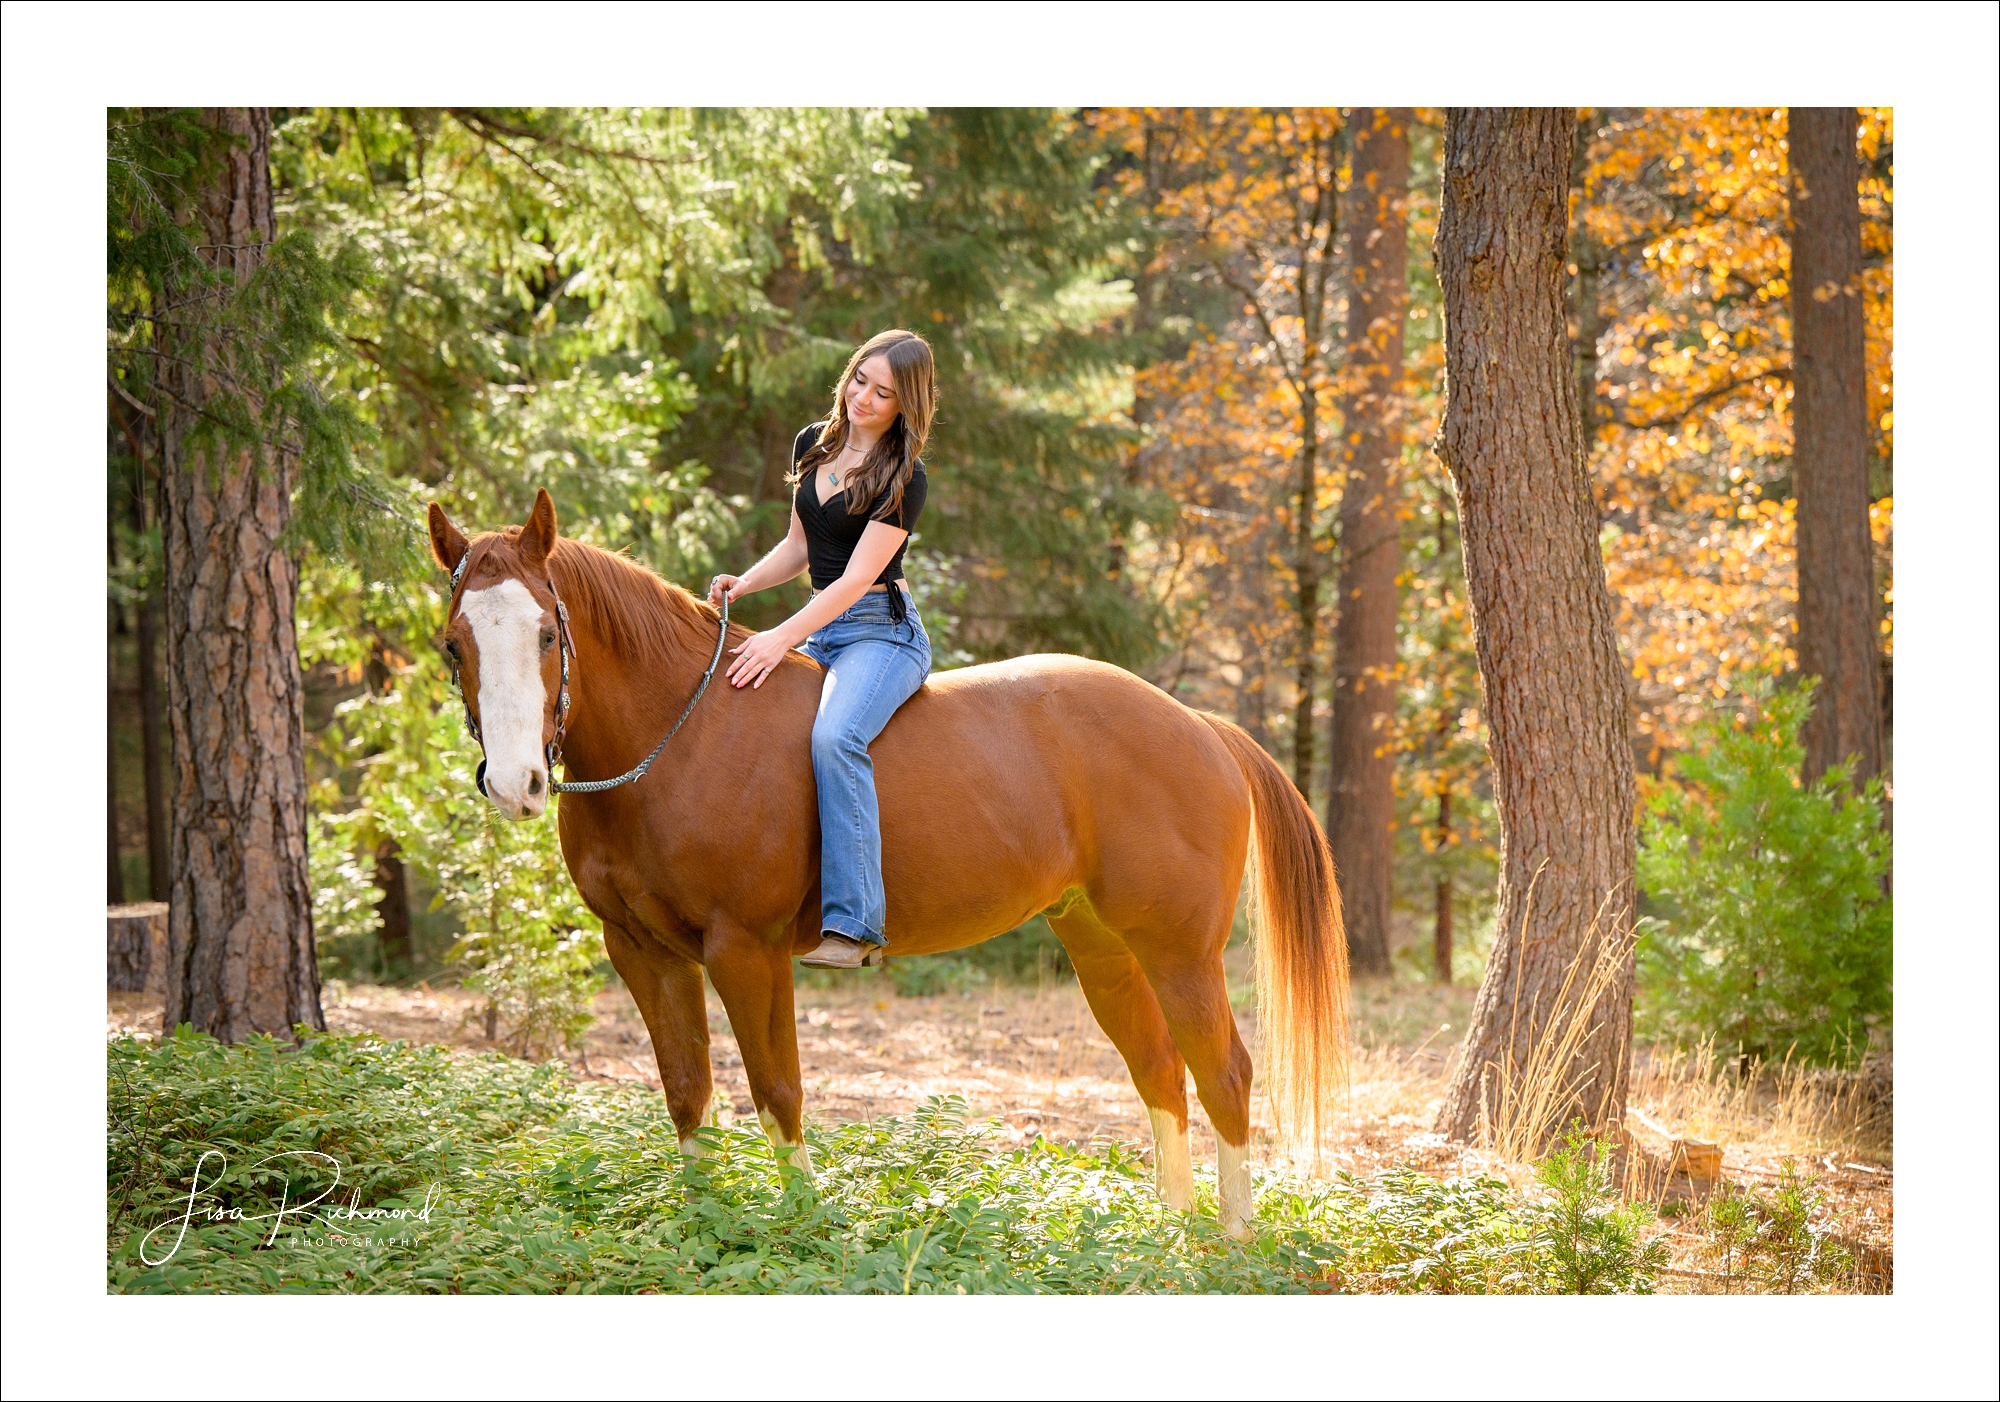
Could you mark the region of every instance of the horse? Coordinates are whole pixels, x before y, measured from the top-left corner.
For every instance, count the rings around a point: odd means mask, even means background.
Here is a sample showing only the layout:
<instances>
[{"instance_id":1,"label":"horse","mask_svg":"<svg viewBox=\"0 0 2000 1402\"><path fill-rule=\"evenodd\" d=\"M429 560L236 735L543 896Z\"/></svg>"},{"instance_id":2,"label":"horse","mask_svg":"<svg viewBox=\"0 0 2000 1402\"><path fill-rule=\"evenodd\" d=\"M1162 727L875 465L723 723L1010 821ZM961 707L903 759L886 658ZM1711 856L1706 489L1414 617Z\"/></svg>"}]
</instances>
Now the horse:
<instances>
[{"instance_id":1,"label":"horse","mask_svg":"<svg viewBox=\"0 0 2000 1402\"><path fill-rule=\"evenodd\" d=\"M933 674L870 745L880 802L889 948L899 956L953 951L1006 932L1040 912L1065 947L1094 1018L1124 1058L1151 1122L1158 1195L1183 1212L1193 1205L1186 1083L1189 1072L1218 1139L1219 1225L1241 1240L1251 1234L1250 1115L1253 1065L1231 1013L1222 958L1248 860L1265 1084L1282 1133L1316 1148L1329 1099L1345 1072L1347 963L1338 892L1327 840L1296 788L1250 735L1114 666L1073 655L1033 655ZM559 753L566 786L627 773L682 716L663 761L633 784L563 798L557 818L563 860L646 1024L683 1153L695 1154L712 1095L703 970L725 1006L757 1112L783 1172L809 1174L790 961L819 943L818 810L809 744L824 669L794 650L757 689L713 686L689 709L724 626L714 607L621 555L559 536L553 502L541 489L525 524L467 537L434 502L427 513L435 559L455 577L444 636L483 755L482 787L504 817L526 821L544 814ZM750 634L729 624L731 646Z\"/></svg>"}]
</instances>

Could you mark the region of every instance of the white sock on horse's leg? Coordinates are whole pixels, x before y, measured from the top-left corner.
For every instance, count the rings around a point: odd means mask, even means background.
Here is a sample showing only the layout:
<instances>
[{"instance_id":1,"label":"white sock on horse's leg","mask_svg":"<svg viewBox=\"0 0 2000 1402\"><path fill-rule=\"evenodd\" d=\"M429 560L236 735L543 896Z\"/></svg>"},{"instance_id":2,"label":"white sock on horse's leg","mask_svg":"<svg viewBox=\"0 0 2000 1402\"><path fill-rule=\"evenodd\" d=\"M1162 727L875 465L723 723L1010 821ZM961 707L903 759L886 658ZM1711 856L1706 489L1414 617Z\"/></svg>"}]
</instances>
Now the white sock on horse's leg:
<instances>
[{"instance_id":1,"label":"white sock on horse's leg","mask_svg":"<svg viewBox=\"0 0 2000 1402\"><path fill-rule=\"evenodd\" d=\"M713 1092L696 1129L717 1127L722 1123L721 1114L722 1108L728 1104L726 1096L718 1090ZM680 1153L687 1158L704 1158L709 1156L709 1150L697 1139L695 1132L678 1138Z\"/></svg>"},{"instance_id":2,"label":"white sock on horse's leg","mask_svg":"<svg viewBox=\"0 0 2000 1402\"><path fill-rule=\"evenodd\" d=\"M1192 1206L1192 1168L1189 1135L1170 1110L1148 1106L1148 1114L1154 1138L1157 1190L1162 1200L1175 1209L1185 1211Z\"/></svg>"},{"instance_id":3,"label":"white sock on horse's leg","mask_svg":"<svg viewBox=\"0 0 2000 1402\"><path fill-rule=\"evenodd\" d=\"M781 1169L799 1172L810 1178L813 1172L810 1148L801 1141L795 1142L787 1139L782 1133L775 1117L770 1112L759 1110L759 1121L772 1145Z\"/></svg>"},{"instance_id":4,"label":"white sock on horse's leg","mask_svg":"<svg viewBox=\"0 0 2000 1402\"><path fill-rule=\"evenodd\" d=\"M1234 1146L1218 1137L1218 1184L1220 1200L1219 1223L1225 1232L1239 1240L1247 1240L1253 1235L1250 1224L1253 1212L1251 1171L1248 1145Z\"/></svg>"}]
</instances>

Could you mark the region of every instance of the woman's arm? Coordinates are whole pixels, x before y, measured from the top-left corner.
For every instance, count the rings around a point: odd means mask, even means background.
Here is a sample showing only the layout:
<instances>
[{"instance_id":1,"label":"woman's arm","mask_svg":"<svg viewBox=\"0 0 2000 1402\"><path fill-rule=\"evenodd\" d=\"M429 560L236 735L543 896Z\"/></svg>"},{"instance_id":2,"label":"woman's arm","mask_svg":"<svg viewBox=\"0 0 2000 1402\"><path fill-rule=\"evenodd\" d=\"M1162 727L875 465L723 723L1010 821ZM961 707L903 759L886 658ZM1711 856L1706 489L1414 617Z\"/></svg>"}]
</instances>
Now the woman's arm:
<instances>
[{"instance_id":1,"label":"woman's arm","mask_svg":"<svg viewBox=\"0 0 2000 1402\"><path fill-rule=\"evenodd\" d=\"M760 686L764 675L777 665L784 653L800 645L817 630L850 608L872 585L908 535L908 531L873 520L865 528L841 577L823 590L783 624L753 636L731 652L738 658L729 671L729 680L735 685ZM902 587L892 582L890 588Z\"/></svg>"},{"instance_id":2,"label":"woman's arm","mask_svg":"<svg viewBox=\"0 0 2000 1402\"><path fill-rule=\"evenodd\" d=\"M787 535L742 576L718 575L711 583L708 599L712 606L719 606L725 592L732 602L748 594L786 582L796 577L808 567L807 546L801 522L794 507Z\"/></svg>"}]
</instances>

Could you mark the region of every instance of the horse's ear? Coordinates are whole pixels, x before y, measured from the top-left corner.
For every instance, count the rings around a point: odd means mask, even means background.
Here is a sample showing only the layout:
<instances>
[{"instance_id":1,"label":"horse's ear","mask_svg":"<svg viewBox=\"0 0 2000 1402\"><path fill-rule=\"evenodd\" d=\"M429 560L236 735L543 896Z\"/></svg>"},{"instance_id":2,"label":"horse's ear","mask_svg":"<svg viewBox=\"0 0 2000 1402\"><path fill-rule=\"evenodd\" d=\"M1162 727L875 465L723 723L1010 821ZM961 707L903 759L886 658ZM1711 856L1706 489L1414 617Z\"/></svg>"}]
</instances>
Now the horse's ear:
<instances>
[{"instance_id":1,"label":"horse's ear","mask_svg":"<svg viewBox=\"0 0 2000 1402\"><path fill-rule=\"evenodd\" d=\"M442 507L433 501L428 508L429 534L435 558L448 573L455 570L469 548L469 540L448 518Z\"/></svg>"},{"instance_id":2,"label":"horse's ear","mask_svg":"<svg viewBox=\"0 0 2000 1402\"><path fill-rule=\"evenodd\" d=\"M535 503L515 545L525 564L531 568L541 569L553 549L558 536L557 523L552 499L545 488L538 488Z\"/></svg>"}]
</instances>

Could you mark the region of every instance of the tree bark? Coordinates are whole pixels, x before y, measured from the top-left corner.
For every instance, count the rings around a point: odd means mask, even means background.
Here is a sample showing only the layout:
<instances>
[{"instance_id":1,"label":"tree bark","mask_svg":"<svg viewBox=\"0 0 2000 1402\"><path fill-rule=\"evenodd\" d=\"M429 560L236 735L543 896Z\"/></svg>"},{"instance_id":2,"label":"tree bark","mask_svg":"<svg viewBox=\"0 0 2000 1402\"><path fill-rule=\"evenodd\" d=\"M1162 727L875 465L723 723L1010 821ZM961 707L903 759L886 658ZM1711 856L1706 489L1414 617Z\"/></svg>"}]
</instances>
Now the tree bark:
<instances>
[{"instance_id":1,"label":"tree bark","mask_svg":"<svg viewBox=\"0 0 2000 1402\"><path fill-rule=\"evenodd\" d=\"M1247 653L1244 660L1245 698L1240 709L1240 722L1263 749L1270 752L1272 748L1268 725L1269 701L1272 684L1271 668L1263 651L1259 649Z\"/></svg>"},{"instance_id":2,"label":"tree bark","mask_svg":"<svg viewBox=\"0 0 2000 1402\"><path fill-rule=\"evenodd\" d=\"M1297 555L1295 608L1297 624L1296 690L1293 728L1295 785L1309 803L1315 759L1313 713L1316 696L1316 656L1320 577L1315 535L1318 443L1317 403L1310 391L1301 399L1299 457L1294 547ZM1312 384L1309 372L1305 383Z\"/></svg>"},{"instance_id":3,"label":"tree bark","mask_svg":"<svg viewBox=\"0 0 2000 1402\"><path fill-rule=\"evenodd\" d=\"M1349 391L1343 398L1343 484L1326 827L1341 892L1351 972L1384 976L1390 972L1390 907L1392 894L1395 760L1387 748L1397 695L1387 673L1396 665L1401 529L1399 475L1403 327L1407 312L1408 109L1371 109L1358 114L1353 133L1348 310L1345 346Z\"/></svg>"},{"instance_id":4,"label":"tree bark","mask_svg":"<svg viewBox=\"0 0 2000 1402\"><path fill-rule=\"evenodd\" d=\"M1503 1085L1520 1093L1535 1047L1581 1016L1581 1041L1542 1080L1554 1088L1552 1129L1578 1117L1595 1127L1623 1116L1629 1067L1632 987L1631 930L1635 847L1633 767L1627 736L1627 698L1585 463L1564 306L1568 185L1574 111L1570 109L1451 109L1447 117L1442 210L1434 248L1444 300L1448 395L1439 448L1455 485L1469 599L1489 732L1502 851L1494 946L1438 1126L1453 1138L1468 1139L1509 1116ZM1592 1009L1563 992L1565 975L1609 950L1611 983Z\"/></svg>"},{"instance_id":5,"label":"tree bark","mask_svg":"<svg viewBox=\"0 0 2000 1402\"><path fill-rule=\"evenodd\" d=\"M157 595L149 595L137 608L137 640L143 775L147 822L148 882L150 900L163 901L169 899L169 831L162 742L163 711L158 672L157 619L160 605Z\"/></svg>"},{"instance_id":6,"label":"tree bark","mask_svg":"<svg viewBox=\"0 0 2000 1402\"><path fill-rule=\"evenodd\" d=\"M107 849L108 853L107 898L110 905L124 904L125 894L120 848L119 813L117 774L118 763L117 722L118 672L116 638L120 630L120 605L111 602L107 607L107 708ZM111 518L107 517L107 559L115 561L117 557L116 530Z\"/></svg>"},{"instance_id":7,"label":"tree bark","mask_svg":"<svg viewBox=\"0 0 2000 1402\"><path fill-rule=\"evenodd\" d=\"M107 900L110 905L121 905L126 903L120 849L118 788L117 783L118 752L115 707L107 706L107 833L108 865ZM116 651L108 649L107 670L111 694L116 695Z\"/></svg>"},{"instance_id":8,"label":"tree bark","mask_svg":"<svg viewBox=\"0 0 2000 1402\"><path fill-rule=\"evenodd\" d=\"M1433 958L1435 983L1448 986L1453 982L1453 926L1452 885L1448 869L1441 870L1435 881ZM1442 787L1439 792L1436 823L1440 853L1448 852L1451 838L1450 790Z\"/></svg>"},{"instance_id":9,"label":"tree bark","mask_svg":"<svg viewBox=\"0 0 2000 1402\"><path fill-rule=\"evenodd\" d=\"M1883 759L1877 605L1869 521L1868 430L1856 132L1859 115L1851 108L1792 108L1789 115L1789 156L1791 169L1794 465L1797 531L1797 647L1800 672L1821 679L1804 736L1806 782L1853 756L1855 786L1880 773Z\"/></svg>"},{"instance_id":10,"label":"tree bark","mask_svg":"<svg viewBox=\"0 0 2000 1402\"><path fill-rule=\"evenodd\" d=\"M323 1029L307 863L302 679L295 633L296 565L283 548L294 468L285 455L189 444L197 413L239 357L255 353L222 330L207 287L180 288L163 318L161 453L169 711L174 769L170 820L170 930L165 1019L235 1042L262 1032L289 1037L296 1023ZM203 109L205 123L236 139L202 186L196 216L204 257L239 289L253 276L274 233L268 108Z\"/></svg>"},{"instance_id":11,"label":"tree bark","mask_svg":"<svg viewBox=\"0 0 2000 1402\"><path fill-rule=\"evenodd\" d=\"M1576 271L1573 285L1575 333L1573 353L1580 424L1586 463L1593 445L1598 415L1595 388L1597 378L1602 319L1600 283L1604 253L1588 230L1583 216L1590 197L1588 181L1588 147L1596 122L1580 115L1574 123L1571 159L1571 186L1579 195L1575 231L1569 248Z\"/></svg>"},{"instance_id":12,"label":"tree bark","mask_svg":"<svg viewBox=\"0 0 2000 1402\"><path fill-rule=\"evenodd\" d=\"M159 609L158 581L150 581L146 596L135 609L143 778L146 809L149 900L163 902L169 899L168 821L161 738L163 717L158 674L157 622ZM143 537L148 525L145 460L139 456L139 441L135 438L133 479L129 502L130 521L136 537Z\"/></svg>"}]
</instances>

